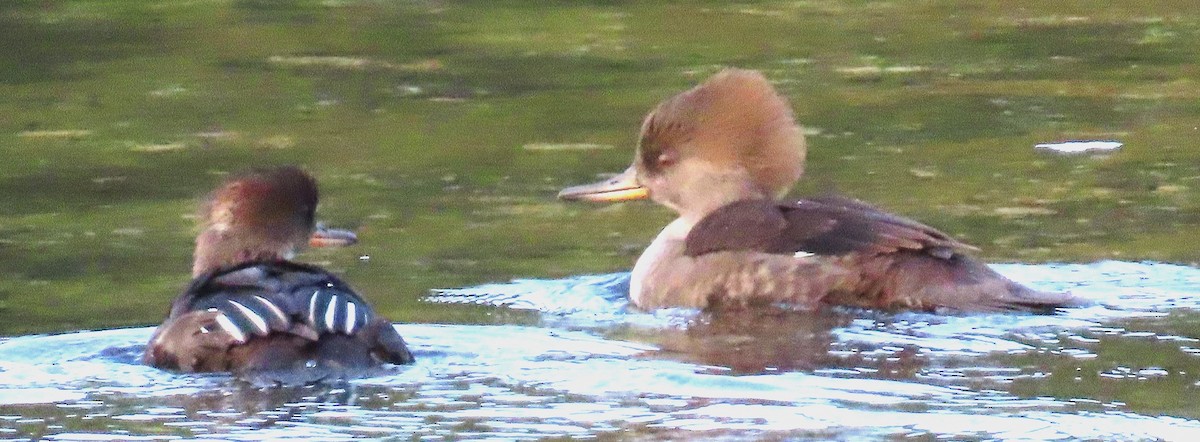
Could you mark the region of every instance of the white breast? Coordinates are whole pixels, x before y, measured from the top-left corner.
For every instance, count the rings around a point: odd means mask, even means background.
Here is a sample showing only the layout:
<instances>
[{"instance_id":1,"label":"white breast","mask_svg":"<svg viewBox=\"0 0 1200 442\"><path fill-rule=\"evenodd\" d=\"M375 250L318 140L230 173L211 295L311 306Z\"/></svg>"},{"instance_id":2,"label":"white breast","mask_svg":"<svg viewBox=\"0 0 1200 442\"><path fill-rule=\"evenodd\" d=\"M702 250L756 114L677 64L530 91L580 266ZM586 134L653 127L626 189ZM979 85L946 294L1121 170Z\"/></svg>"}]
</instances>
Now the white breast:
<instances>
[{"instance_id":1,"label":"white breast","mask_svg":"<svg viewBox=\"0 0 1200 442\"><path fill-rule=\"evenodd\" d=\"M682 244L695 223L679 218L667 225L644 251L637 261L631 273L630 290L629 296L634 305L644 305L642 301L653 288L647 285L648 281L652 279L654 272L664 264L679 257L683 249Z\"/></svg>"}]
</instances>

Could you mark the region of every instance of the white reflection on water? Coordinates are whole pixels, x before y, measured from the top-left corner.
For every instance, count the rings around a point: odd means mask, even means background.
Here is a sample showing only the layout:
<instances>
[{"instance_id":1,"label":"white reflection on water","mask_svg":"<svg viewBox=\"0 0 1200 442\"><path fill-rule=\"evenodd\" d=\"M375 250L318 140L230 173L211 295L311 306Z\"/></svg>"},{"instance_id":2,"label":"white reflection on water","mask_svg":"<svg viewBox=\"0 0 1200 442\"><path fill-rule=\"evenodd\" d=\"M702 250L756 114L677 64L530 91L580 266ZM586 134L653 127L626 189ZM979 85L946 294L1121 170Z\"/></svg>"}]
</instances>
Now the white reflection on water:
<instances>
[{"instance_id":1,"label":"white reflection on water","mask_svg":"<svg viewBox=\"0 0 1200 442\"><path fill-rule=\"evenodd\" d=\"M698 437L875 438L887 435L1004 439L1139 439L1193 440L1200 436L1200 422L1176 417L1139 415L1117 401L1018 396L996 387L1044 375L1023 366L988 366L987 355L1044 351L1085 354L1089 336L1111 332L1125 339L1151 339L1194 346L1194 338L1122 329L1115 321L1163 314L1170 309L1197 308L1200 270L1159 264L1103 262L1091 265L1045 266L1003 265L996 268L1010 276L1043 289L1070 289L1099 303L1052 316L992 315L949 316L913 313L829 312L823 315L787 315L695 321L695 312L672 311L648 314L625 311L624 275L602 275L552 281L527 280L436 294L438 301L498 303L546 311L547 327L432 325L408 324L397 326L417 353L419 363L345 385L259 390L243 386L224 376L182 376L138 365L135 360L151 330L146 328L13 338L0 342L0 427L7 435L68 440L126 440L141 437L192 437L244 440L299 438L331 440L400 436L512 440L559 436L585 437L623 430L660 438ZM1129 376L1164 376L1158 368L1127 369Z\"/></svg>"}]
</instances>

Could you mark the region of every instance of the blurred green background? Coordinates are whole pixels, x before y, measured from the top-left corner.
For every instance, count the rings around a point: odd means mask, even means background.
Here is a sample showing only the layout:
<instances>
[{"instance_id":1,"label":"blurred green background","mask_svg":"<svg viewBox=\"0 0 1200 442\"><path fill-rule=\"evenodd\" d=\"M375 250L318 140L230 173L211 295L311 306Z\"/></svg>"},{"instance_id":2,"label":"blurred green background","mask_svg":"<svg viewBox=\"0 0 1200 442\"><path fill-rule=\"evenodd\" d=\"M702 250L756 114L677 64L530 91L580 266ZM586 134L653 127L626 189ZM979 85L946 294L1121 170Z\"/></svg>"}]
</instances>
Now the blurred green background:
<instances>
[{"instance_id":1,"label":"blurred green background","mask_svg":"<svg viewBox=\"0 0 1200 442\"><path fill-rule=\"evenodd\" d=\"M1126 260L1200 261L1200 150L1193 143L1200 131L1200 12L1191 1L1114 1L1099 8L1094 1L818 1L720 3L194 0L6 0L0 6L0 335L156 324L189 278L195 203L228 173L256 165L300 164L319 177L324 197L317 216L332 226L356 229L362 242L351 249L306 252L300 259L329 266L365 293L386 317L404 322L517 323L536 321L533 315L493 308L420 303L429 290L525 277L544 278L625 270L672 214L647 202L597 206L557 202L556 190L622 170L629 162L641 118L654 104L728 65L762 70L791 101L809 139L809 171L795 194L838 191L931 224L982 248L985 260L999 262ZM1033 149L1039 143L1076 139L1117 140L1126 145L1110 155L1061 156Z\"/></svg>"}]
</instances>

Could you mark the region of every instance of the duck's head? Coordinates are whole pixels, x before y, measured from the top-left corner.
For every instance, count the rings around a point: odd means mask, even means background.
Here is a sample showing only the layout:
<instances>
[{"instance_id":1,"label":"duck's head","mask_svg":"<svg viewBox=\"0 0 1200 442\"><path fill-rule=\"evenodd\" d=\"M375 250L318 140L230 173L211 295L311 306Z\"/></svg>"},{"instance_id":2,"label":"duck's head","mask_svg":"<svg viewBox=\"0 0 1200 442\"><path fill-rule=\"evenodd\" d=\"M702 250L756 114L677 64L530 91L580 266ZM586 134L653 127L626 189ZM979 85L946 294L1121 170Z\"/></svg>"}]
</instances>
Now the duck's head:
<instances>
[{"instance_id":1,"label":"duck's head","mask_svg":"<svg viewBox=\"0 0 1200 442\"><path fill-rule=\"evenodd\" d=\"M787 192L801 176L804 164L805 146L803 135L795 123L788 103L759 72L726 68L699 86L663 101L645 117L633 164L623 173L603 182L567 188L560 192L559 197L570 200L613 201L649 198L674 210L682 216L697 219L730 202L751 198L776 198Z\"/></svg>"},{"instance_id":2,"label":"duck's head","mask_svg":"<svg viewBox=\"0 0 1200 442\"><path fill-rule=\"evenodd\" d=\"M196 240L193 269L193 277L220 267L256 260L288 259L305 246L335 246L353 244L356 240L355 235L348 231L317 229L314 218L318 197L318 190L315 179L297 167L278 167L278 168L254 170L228 179L208 196L198 215L201 231Z\"/></svg>"}]
</instances>

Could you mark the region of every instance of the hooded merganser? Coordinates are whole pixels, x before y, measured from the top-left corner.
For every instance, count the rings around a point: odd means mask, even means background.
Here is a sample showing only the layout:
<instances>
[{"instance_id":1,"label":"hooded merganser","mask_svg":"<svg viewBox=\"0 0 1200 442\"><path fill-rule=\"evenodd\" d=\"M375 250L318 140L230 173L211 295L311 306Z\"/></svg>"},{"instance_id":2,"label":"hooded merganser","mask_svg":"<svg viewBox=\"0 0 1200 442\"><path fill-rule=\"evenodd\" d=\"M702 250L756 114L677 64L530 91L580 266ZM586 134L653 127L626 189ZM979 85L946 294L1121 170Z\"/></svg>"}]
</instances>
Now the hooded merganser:
<instances>
[{"instance_id":1,"label":"hooded merganser","mask_svg":"<svg viewBox=\"0 0 1200 442\"><path fill-rule=\"evenodd\" d=\"M167 320L156 329L143 356L144 362L155 367L190 372L228 371L248 374L268 372L308 371L298 379L315 380L332 376L343 377L347 370L373 367L382 363L407 364L414 360L403 339L386 319L376 316L366 301L344 282L321 268L288 260L307 243L316 246L345 245L357 241L351 232L317 229L313 218L319 196L315 179L296 167L283 167L254 171L231 178L211 193L199 213L202 231L197 235L191 285L173 301Z\"/></svg>"},{"instance_id":2,"label":"hooded merganser","mask_svg":"<svg viewBox=\"0 0 1200 442\"><path fill-rule=\"evenodd\" d=\"M564 189L558 197L570 200L615 201L648 198L677 212L679 217L665 228L644 251L631 272L630 301L642 309L782 303L809 309L829 304L874 308L951 309L968 311L1047 310L1080 302L1070 294L1038 292L1009 280L964 253L977 249L926 225L881 210L855 199L833 196L787 201L778 201L802 175L806 150L804 138L786 101L759 72L727 68L697 87L663 101L645 117L633 164L621 174L603 182Z\"/></svg>"}]
</instances>

